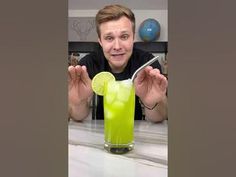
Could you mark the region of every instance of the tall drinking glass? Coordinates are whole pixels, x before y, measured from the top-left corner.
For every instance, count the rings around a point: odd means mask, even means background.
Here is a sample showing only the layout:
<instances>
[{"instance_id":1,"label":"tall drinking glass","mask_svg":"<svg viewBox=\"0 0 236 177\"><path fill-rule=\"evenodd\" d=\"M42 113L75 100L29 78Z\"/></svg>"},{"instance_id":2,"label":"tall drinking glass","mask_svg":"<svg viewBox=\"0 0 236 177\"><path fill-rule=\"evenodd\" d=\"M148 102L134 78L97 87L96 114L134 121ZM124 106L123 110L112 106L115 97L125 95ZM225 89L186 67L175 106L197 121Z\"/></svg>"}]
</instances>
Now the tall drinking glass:
<instances>
[{"instance_id":1,"label":"tall drinking glass","mask_svg":"<svg viewBox=\"0 0 236 177\"><path fill-rule=\"evenodd\" d=\"M105 149L112 153L120 154L125 153L133 149L134 143L134 119L135 97L135 93L133 83L130 79L120 81L112 81L108 82L105 86L104 99L104 118L105 126L104 124L105 130L104 128L105 134L105 143L104 145Z\"/></svg>"}]
</instances>

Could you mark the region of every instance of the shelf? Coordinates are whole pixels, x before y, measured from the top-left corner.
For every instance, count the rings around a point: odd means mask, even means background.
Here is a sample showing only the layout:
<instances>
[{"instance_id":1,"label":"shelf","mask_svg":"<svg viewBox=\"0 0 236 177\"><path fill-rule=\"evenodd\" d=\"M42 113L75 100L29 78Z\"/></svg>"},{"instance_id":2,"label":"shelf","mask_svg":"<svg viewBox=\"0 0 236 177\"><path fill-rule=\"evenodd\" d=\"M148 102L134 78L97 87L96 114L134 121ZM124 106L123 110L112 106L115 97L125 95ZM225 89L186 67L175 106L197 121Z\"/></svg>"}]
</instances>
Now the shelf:
<instances>
[{"instance_id":1,"label":"shelf","mask_svg":"<svg viewBox=\"0 0 236 177\"><path fill-rule=\"evenodd\" d=\"M134 45L135 47L149 52L156 53L164 53L166 54L168 50L168 42L135 42ZM97 42L69 42L68 49L69 54L73 52L86 53L87 53L91 52L95 50L99 47L99 43Z\"/></svg>"}]
</instances>

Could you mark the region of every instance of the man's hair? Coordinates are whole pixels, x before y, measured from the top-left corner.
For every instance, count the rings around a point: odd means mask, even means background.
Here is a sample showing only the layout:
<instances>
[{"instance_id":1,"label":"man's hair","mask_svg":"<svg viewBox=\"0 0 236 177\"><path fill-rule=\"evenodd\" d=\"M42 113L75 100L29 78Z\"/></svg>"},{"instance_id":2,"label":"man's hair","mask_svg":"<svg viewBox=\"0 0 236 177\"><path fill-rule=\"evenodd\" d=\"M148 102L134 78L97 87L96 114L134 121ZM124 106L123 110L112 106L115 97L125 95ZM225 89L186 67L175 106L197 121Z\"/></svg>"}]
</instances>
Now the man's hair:
<instances>
[{"instance_id":1,"label":"man's hair","mask_svg":"<svg viewBox=\"0 0 236 177\"><path fill-rule=\"evenodd\" d=\"M132 29L134 34L135 32L135 17L132 11L128 8L124 6L118 4L114 4L112 5L108 5L103 8L104 9L99 10L96 16L96 28L99 39L101 34L100 30L100 26L102 23L114 20L118 20L122 17L126 17L131 21L132 25Z\"/></svg>"}]
</instances>

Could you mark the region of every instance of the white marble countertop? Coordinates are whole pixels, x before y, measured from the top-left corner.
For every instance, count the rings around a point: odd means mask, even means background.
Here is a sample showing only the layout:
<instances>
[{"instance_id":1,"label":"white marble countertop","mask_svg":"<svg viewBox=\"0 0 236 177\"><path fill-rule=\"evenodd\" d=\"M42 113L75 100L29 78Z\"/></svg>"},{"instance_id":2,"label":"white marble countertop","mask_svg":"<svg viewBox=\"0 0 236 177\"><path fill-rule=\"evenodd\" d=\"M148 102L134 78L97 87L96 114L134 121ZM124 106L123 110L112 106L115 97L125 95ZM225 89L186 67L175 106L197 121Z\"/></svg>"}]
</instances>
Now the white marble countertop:
<instances>
[{"instance_id":1,"label":"white marble countertop","mask_svg":"<svg viewBox=\"0 0 236 177\"><path fill-rule=\"evenodd\" d=\"M134 134L135 140L134 150L125 154L119 155L108 153L103 146L104 141L103 120L86 120L85 122L81 123L70 121L68 130L69 142L69 152L68 161L69 177L144 177L167 177L168 165L168 134L167 121L155 124L147 121L139 121L135 120L135 130Z\"/></svg>"}]
</instances>

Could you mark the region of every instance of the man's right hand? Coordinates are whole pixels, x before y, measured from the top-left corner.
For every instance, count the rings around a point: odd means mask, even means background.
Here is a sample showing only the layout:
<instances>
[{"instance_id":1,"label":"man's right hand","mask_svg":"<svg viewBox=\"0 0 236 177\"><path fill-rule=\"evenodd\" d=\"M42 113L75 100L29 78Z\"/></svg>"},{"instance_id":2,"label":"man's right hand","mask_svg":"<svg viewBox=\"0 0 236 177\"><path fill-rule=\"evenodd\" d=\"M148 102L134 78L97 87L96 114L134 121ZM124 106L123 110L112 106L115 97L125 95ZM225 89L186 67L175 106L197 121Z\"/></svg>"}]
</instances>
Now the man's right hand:
<instances>
[{"instance_id":1,"label":"man's right hand","mask_svg":"<svg viewBox=\"0 0 236 177\"><path fill-rule=\"evenodd\" d=\"M72 109L78 108L81 106L79 105L88 104L89 98L91 98L93 94L93 92L91 86L91 80L88 75L86 67L84 66L76 65L78 66L69 66L68 69L68 98L69 108ZM82 114L83 111L84 110L80 110ZM76 110L72 110L73 112Z\"/></svg>"}]
</instances>

